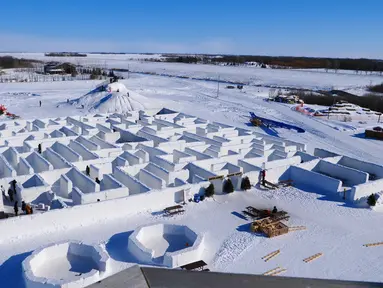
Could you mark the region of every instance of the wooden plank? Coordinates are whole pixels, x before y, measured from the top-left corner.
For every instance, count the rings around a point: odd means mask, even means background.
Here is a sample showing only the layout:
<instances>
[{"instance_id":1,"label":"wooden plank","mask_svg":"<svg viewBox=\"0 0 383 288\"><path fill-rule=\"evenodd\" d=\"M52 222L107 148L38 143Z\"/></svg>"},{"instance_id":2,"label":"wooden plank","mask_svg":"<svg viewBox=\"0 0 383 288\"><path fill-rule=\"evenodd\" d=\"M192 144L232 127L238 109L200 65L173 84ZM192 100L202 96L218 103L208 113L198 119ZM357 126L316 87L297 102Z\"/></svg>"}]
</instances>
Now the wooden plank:
<instances>
[{"instance_id":1,"label":"wooden plank","mask_svg":"<svg viewBox=\"0 0 383 288\"><path fill-rule=\"evenodd\" d=\"M290 226L292 227L288 227L289 231L293 231L306 230L306 227L304 226Z\"/></svg>"},{"instance_id":2,"label":"wooden plank","mask_svg":"<svg viewBox=\"0 0 383 288\"><path fill-rule=\"evenodd\" d=\"M267 262L273 258L280 254L280 250L277 250L267 255L263 258L261 259L264 259L265 262Z\"/></svg>"},{"instance_id":3,"label":"wooden plank","mask_svg":"<svg viewBox=\"0 0 383 288\"><path fill-rule=\"evenodd\" d=\"M319 253L315 254L311 256L304 259L302 260L307 263L308 263L324 255L322 254L324 253Z\"/></svg>"},{"instance_id":4,"label":"wooden plank","mask_svg":"<svg viewBox=\"0 0 383 288\"><path fill-rule=\"evenodd\" d=\"M365 244L362 246L368 247L379 246L383 245L383 242L379 242L375 243L371 243Z\"/></svg>"},{"instance_id":5,"label":"wooden plank","mask_svg":"<svg viewBox=\"0 0 383 288\"><path fill-rule=\"evenodd\" d=\"M270 270L262 274L265 275L269 275L277 271L283 269L281 267L277 267L275 268Z\"/></svg>"},{"instance_id":6,"label":"wooden plank","mask_svg":"<svg viewBox=\"0 0 383 288\"><path fill-rule=\"evenodd\" d=\"M278 270L270 274L267 275L269 276L275 276L276 275L287 271L287 269L281 269L279 270Z\"/></svg>"}]
</instances>

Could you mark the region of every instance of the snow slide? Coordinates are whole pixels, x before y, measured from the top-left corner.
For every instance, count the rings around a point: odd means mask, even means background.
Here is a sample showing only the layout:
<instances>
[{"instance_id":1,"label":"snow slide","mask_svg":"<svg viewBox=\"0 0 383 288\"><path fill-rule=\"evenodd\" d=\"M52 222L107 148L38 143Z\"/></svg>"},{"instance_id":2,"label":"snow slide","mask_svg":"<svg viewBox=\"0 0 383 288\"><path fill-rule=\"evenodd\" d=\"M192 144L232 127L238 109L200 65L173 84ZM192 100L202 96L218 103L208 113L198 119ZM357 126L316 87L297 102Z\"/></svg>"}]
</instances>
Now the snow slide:
<instances>
[{"instance_id":1,"label":"snow slide","mask_svg":"<svg viewBox=\"0 0 383 288\"><path fill-rule=\"evenodd\" d=\"M158 108L155 102L151 101L145 97L133 91L128 90L124 84L118 82L110 83L104 83L83 96L68 103L85 109L90 112L111 113L125 113L131 111L136 111L148 109Z\"/></svg>"}]
</instances>

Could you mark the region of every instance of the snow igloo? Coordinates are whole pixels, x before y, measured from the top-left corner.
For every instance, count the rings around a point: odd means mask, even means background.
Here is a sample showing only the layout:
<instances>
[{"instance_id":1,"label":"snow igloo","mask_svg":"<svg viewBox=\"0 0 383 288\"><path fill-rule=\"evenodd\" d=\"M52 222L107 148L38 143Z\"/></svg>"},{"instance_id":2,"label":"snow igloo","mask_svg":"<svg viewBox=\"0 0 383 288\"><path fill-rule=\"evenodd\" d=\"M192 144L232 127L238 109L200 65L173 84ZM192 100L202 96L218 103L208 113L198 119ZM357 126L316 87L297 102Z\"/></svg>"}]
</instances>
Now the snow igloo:
<instances>
[{"instance_id":1,"label":"snow igloo","mask_svg":"<svg viewBox=\"0 0 383 288\"><path fill-rule=\"evenodd\" d=\"M137 228L130 236L128 240L128 249L138 260L148 264L152 264L164 266L172 268L178 267L196 261L201 260L203 249L203 236L195 232L185 225L165 224L156 224Z\"/></svg>"},{"instance_id":2,"label":"snow igloo","mask_svg":"<svg viewBox=\"0 0 383 288\"><path fill-rule=\"evenodd\" d=\"M34 251L32 254L23 261L22 265L25 283L27 288L50 287L70 288L85 287L94 283L100 280L102 275L107 269L110 259L107 253L99 246L88 245L80 242L65 242L54 244Z\"/></svg>"}]
</instances>

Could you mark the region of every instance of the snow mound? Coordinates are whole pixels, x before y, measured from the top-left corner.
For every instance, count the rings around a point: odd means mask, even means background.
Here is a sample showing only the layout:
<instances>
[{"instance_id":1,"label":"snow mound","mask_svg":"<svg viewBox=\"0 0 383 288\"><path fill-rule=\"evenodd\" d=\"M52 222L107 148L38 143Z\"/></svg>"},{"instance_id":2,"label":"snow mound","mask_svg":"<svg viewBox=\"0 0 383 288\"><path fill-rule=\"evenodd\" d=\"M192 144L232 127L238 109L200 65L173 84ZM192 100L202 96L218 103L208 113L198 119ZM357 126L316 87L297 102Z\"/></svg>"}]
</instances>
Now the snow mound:
<instances>
[{"instance_id":1,"label":"snow mound","mask_svg":"<svg viewBox=\"0 0 383 288\"><path fill-rule=\"evenodd\" d=\"M157 108L158 105L152 101L136 92L128 90L123 83L115 82L113 83L103 84L81 97L71 102L71 104L85 109L92 113L96 112L105 113L125 113L131 111L136 111Z\"/></svg>"}]
</instances>

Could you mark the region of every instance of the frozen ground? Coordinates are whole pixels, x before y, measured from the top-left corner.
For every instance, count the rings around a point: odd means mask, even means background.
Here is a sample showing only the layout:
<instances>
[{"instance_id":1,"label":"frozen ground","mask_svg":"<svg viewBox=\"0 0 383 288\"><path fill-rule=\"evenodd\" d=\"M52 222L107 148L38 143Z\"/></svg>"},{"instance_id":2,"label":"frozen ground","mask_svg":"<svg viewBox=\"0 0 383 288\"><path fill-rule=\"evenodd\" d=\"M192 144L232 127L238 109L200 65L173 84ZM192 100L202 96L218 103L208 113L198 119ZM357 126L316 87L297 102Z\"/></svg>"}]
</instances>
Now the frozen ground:
<instances>
[{"instance_id":1,"label":"frozen ground","mask_svg":"<svg viewBox=\"0 0 383 288\"><path fill-rule=\"evenodd\" d=\"M366 243L377 242L383 240L383 229L381 229L382 214L366 209L351 208L311 191L303 192L294 188L287 188L273 192L256 189L246 192L238 192L230 195L218 196L200 203L190 203L185 206L186 212L182 215L169 218L164 218L151 211L118 219L107 219L92 226L75 229L70 228L59 230L31 239L21 238L0 247L0 277L5 280L5 287L23 287L22 282L19 278L21 271L19 267L21 261L39 246L65 240L80 240L86 243L104 243L112 259L112 266L115 271L128 267L136 260L126 250L127 238L137 226L149 223L163 222L187 225L198 233L205 234L206 247L203 257L213 271L260 274L278 266L288 269L285 276L292 276L373 281L383 281L383 268L380 264L383 256L382 247L366 248L361 245ZM249 233L248 221L237 216L248 204L260 208L269 208L275 206L289 212L291 216L289 226L305 225L308 230L294 232L271 239ZM261 257L277 249L281 249L281 254L269 262L264 262ZM309 264L303 263L303 259L319 252L324 253L323 257ZM12 279L6 276L12 274Z\"/></svg>"},{"instance_id":2,"label":"frozen ground","mask_svg":"<svg viewBox=\"0 0 383 288\"><path fill-rule=\"evenodd\" d=\"M383 282L382 247L366 248L362 244L383 241L382 214L371 210L354 208L321 195L319 191L308 191L304 186L300 189L286 188L270 192L258 189L221 196L197 204L188 202L185 214L166 219L150 211L118 219L108 219L107 214L103 221L87 227L61 229L54 227L47 233L34 238L25 238L22 234L11 242L0 245L0 287L23 287L20 264L36 247L65 240L79 240L88 243L104 243L113 260L112 265L115 271L128 267L135 259L126 252L127 238L136 227L146 224L164 222L187 225L198 233L204 233L207 246L203 256L212 271L219 271L260 274L278 266L288 269L285 276L293 276L372 281ZM357 158L381 164L383 160L382 142L354 137L349 133L333 129L341 124L311 118L293 111L289 105L265 102L264 98L268 95L268 88L256 87L245 87L243 91L226 89L221 84L219 98L215 98L217 94L217 83L202 81L133 74L132 78L122 81L129 90L139 93L154 102L159 101L168 107L204 118L251 129L260 129L247 126L249 111L253 111L258 115L297 125L305 129L306 133L300 134L281 129L266 132L308 144L312 147L319 147ZM87 111L70 105L57 108L58 103L79 98L94 88L99 81L73 81L45 83L18 83L0 84L0 104L5 104L11 112L26 118L40 118L83 114ZM237 216L245 207L250 205L260 208L269 208L275 205L291 214L289 226L305 225L308 229L269 239L248 233L248 222ZM281 254L269 262L264 262L261 257L277 249L281 249ZM304 263L302 259L320 252L324 253L322 257L309 264ZM356 84L351 78L339 79L339 86ZM302 80L295 73L290 78L297 77L295 84ZM369 81L359 76L355 81ZM40 99L43 104L42 108L37 106ZM278 82L279 76L269 81Z\"/></svg>"}]
</instances>

